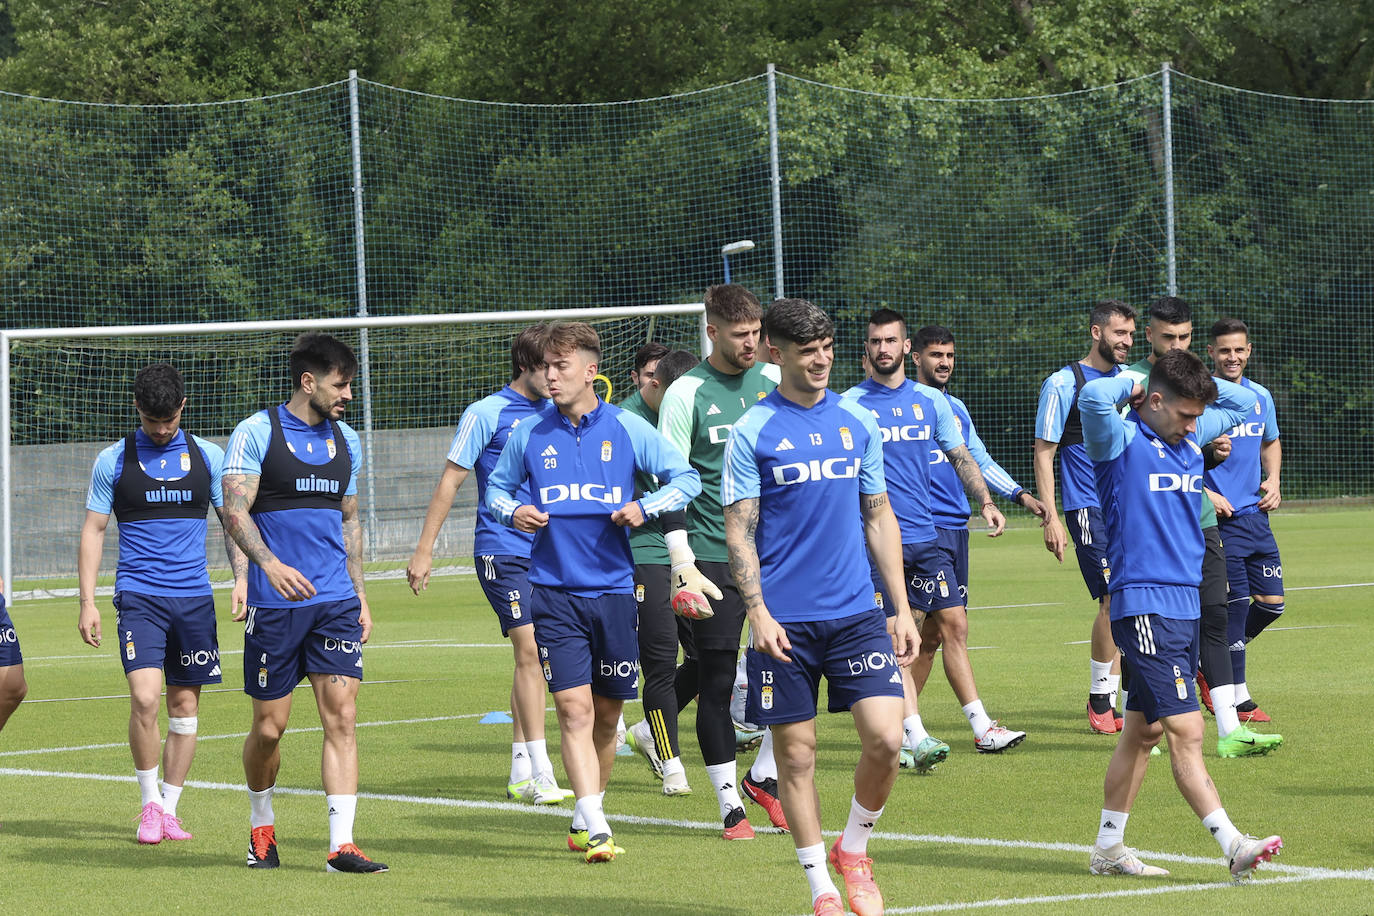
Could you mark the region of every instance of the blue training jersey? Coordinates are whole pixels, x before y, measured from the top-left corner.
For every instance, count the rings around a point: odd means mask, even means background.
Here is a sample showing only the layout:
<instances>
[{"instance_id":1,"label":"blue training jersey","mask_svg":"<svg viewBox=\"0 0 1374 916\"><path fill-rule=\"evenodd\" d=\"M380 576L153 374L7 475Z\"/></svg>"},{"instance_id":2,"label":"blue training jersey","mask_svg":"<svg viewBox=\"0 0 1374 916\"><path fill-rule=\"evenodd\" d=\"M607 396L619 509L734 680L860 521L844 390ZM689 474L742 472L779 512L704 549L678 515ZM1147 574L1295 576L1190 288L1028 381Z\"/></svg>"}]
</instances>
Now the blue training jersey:
<instances>
[{"instance_id":1,"label":"blue training jersey","mask_svg":"<svg viewBox=\"0 0 1374 916\"><path fill-rule=\"evenodd\" d=\"M856 401L827 390L819 403L809 409L791 401L775 390L747 410L731 431L726 447L721 496L724 507L750 498L760 501L755 540L760 562L762 596L771 615L781 623L838 619L875 608L859 496L886 492L881 432L871 413Z\"/></svg>"},{"instance_id":2,"label":"blue training jersey","mask_svg":"<svg viewBox=\"0 0 1374 916\"><path fill-rule=\"evenodd\" d=\"M1239 422L1255 405L1255 394L1218 378L1219 397L1197 421L1197 430L1172 446L1154 433L1134 410L1124 419L1117 409L1129 396L1135 383L1131 377L1090 381L1079 394L1085 443L1092 462L1108 537L1107 552L1112 572L1110 584L1112 620L1149 613L1172 619L1195 619L1200 616L1199 591L1205 544L1197 513L1204 463L1201 446Z\"/></svg>"},{"instance_id":3,"label":"blue training jersey","mask_svg":"<svg viewBox=\"0 0 1374 916\"><path fill-rule=\"evenodd\" d=\"M550 515L548 524L533 535L529 580L532 585L556 588L582 596L632 592L634 568L627 528L616 525L609 516L634 498L636 470L651 473L664 485L638 500L647 519L684 508L700 491L700 475L647 420L599 400L596 408L582 417L576 428L552 403L513 430L488 481L486 503L496 520L511 526L514 511L526 503ZM523 499L518 495L526 486L528 495Z\"/></svg>"},{"instance_id":4,"label":"blue training jersey","mask_svg":"<svg viewBox=\"0 0 1374 916\"><path fill-rule=\"evenodd\" d=\"M529 558L533 536L501 524L486 506L485 497L489 476L511 434L519 424L533 417L548 404L547 399L528 399L508 385L497 392L470 405L464 412L447 456L448 460L463 468L475 471L478 494L473 550L476 556L506 555ZM530 501L527 487L515 496L525 503Z\"/></svg>"},{"instance_id":5,"label":"blue training jersey","mask_svg":"<svg viewBox=\"0 0 1374 916\"><path fill-rule=\"evenodd\" d=\"M115 584L116 593L125 591L158 596L211 595L206 553L207 515L196 518L150 518L118 522L118 559ZM139 429L134 432L136 452L142 473L154 481L170 483L187 477L192 467L185 433L180 429L165 446L159 447ZM85 508L107 516L114 512L116 488L124 472L125 440L121 440L103 449L94 463ZM222 479L225 451L210 441L191 435L209 472L209 502L216 507L222 507Z\"/></svg>"},{"instance_id":6,"label":"blue training jersey","mask_svg":"<svg viewBox=\"0 0 1374 916\"><path fill-rule=\"evenodd\" d=\"M924 543L935 540L930 450L934 448L944 452L965 444L949 404L938 390L907 379L893 389L871 378L849 389L843 396L854 399L871 413L880 431L888 495L899 524L903 544Z\"/></svg>"},{"instance_id":7,"label":"blue training jersey","mask_svg":"<svg viewBox=\"0 0 1374 916\"><path fill-rule=\"evenodd\" d=\"M1243 377L1238 384L1257 395L1257 403L1227 432L1232 440L1232 454L1221 464L1205 473L1206 486L1228 499L1237 515L1246 515L1258 511L1261 476L1260 452L1262 444L1278 439L1280 435L1273 398L1267 388Z\"/></svg>"},{"instance_id":8,"label":"blue training jersey","mask_svg":"<svg viewBox=\"0 0 1374 916\"><path fill-rule=\"evenodd\" d=\"M1035 438L1060 444L1058 451L1060 478L1059 495L1065 513L1079 509L1099 506L1091 462L1087 456L1077 424L1071 422L1077 397L1075 372L1072 364L1045 378L1040 391L1035 428ZM1121 370L1115 365L1107 374L1085 364L1077 363L1087 382L1104 377L1115 377Z\"/></svg>"},{"instance_id":9,"label":"blue training jersey","mask_svg":"<svg viewBox=\"0 0 1374 916\"><path fill-rule=\"evenodd\" d=\"M931 475L931 505L935 527L943 529L962 529L967 527L970 514L970 505L963 483L942 449L933 443L930 451ZM999 464L994 461L977 433L966 405L962 400L945 391L941 393L951 409L972 457L977 464L989 489L1008 500L1015 501L1023 490Z\"/></svg>"},{"instance_id":10,"label":"blue training jersey","mask_svg":"<svg viewBox=\"0 0 1374 916\"><path fill-rule=\"evenodd\" d=\"M314 604L354 599L357 593L347 572L347 554L343 539L341 509L310 506L253 512L253 518L266 545L278 559L302 573L313 585L317 593L305 603ZM262 476L272 437L272 426L268 411L262 410L238 424L229 441L224 473L260 477L259 496L254 508L263 501ZM310 427L282 405L274 407L289 454L306 465L325 466L333 464L339 451L330 420ZM249 563L247 602L252 606L274 608L299 606L303 603L290 601L277 594L257 564ZM339 420L338 426L350 465L340 496L356 496L358 473L362 459L359 437L348 425ZM302 501L308 501L309 492L302 488ZM301 487L310 487L303 478Z\"/></svg>"}]
</instances>

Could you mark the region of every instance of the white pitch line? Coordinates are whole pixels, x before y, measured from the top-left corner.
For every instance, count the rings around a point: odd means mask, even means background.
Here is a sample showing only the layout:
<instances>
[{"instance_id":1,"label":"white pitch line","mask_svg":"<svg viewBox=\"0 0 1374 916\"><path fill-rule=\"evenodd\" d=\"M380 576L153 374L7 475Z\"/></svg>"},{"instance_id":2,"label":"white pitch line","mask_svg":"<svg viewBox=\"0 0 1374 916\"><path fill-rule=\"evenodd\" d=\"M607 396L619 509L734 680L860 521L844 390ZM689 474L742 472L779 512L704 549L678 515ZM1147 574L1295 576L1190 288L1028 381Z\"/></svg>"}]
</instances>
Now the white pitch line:
<instances>
[{"instance_id":1,"label":"white pitch line","mask_svg":"<svg viewBox=\"0 0 1374 916\"><path fill-rule=\"evenodd\" d=\"M1040 603L1016 604L985 606L971 606L967 610L1010 609L1037 607L1060 606L1065 602L1042 602Z\"/></svg>"},{"instance_id":2,"label":"white pitch line","mask_svg":"<svg viewBox=\"0 0 1374 916\"><path fill-rule=\"evenodd\" d=\"M130 698L128 693L113 695L99 695L93 696L29 699L23 701L27 705L42 703L73 702L100 700L117 700ZM444 678L418 678L414 679L393 679L364 681L363 683L373 686L388 684L409 683L425 681L448 680ZM202 689L202 695L225 693L243 693L243 689L239 687L218 687L210 689ZM309 681L303 681L292 690L306 689L310 687Z\"/></svg>"},{"instance_id":3,"label":"white pitch line","mask_svg":"<svg viewBox=\"0 0 1374 916\"><path fill-rule=\"evenodd\" d=\"M417 641L404 641L406 642L371 644L366 645L364 649L365 653L386 649L476 648L489 649L507 648L509 643L495 644ZM97 654L67 655L53 656L26 656L24 662L68 660L96 660L119 657L117 652L107 653ZM243 654L243 649L220 649L220 656L238 656Z\"/></svg>"},{"instance_id":4,"label":"white pitch line","mask_svg":"<svg viewBox=\"0 0 1374 916\"><path fill-rule=\"evenodd\" d=\"M1366 587L1374 586L1374 581L1367 583L1360 583L1338 584L1314 586L1296 587L1290 587L1285 590L1287 591L1320 590L1331 589L1340 589Z\"/></svg>"}]
</instances>

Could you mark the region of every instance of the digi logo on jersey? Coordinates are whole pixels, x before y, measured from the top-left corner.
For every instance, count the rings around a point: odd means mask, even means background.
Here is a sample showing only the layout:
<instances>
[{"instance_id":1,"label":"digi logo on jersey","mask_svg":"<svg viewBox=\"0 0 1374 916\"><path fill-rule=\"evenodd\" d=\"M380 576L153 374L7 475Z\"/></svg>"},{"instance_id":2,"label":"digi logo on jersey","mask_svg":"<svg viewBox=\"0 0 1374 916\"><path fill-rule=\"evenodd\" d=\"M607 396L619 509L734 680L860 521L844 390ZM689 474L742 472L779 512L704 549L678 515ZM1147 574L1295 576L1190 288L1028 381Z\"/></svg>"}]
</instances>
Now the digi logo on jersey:
<instances>
[{"instance_id":1,"label":"digi logo on jersey","mask_svg":"<svg viewBox=\"0 0 1374 916\"><path fill-rule=\"evenodd\" d=\"M145 500L150 503L165 503L174 502L179 504L189 502L193 499L193 492L189 489L169 489L164 486L154 490L145 490Z\"/></svg>"},{"instance_id":2,"label":"digi logo on jersey","mask_svg":"<svg viewBox=\"0 0 1374 916\"><path fill-rule=\"evenodd\" d=\"M1257 437L1262 437L1264 430L1264 424L1257 422L1241 423L1231 429L1228 435L1232 438Z\"/></svg>"},{"instance_id":3,"label":"digi logo on jersey","mask_svg":"<svg viewBox=\"0 0 1374 916\"><path fill-rule=\"evenodd\" d=\"M932 437L932 432L929 425L920 426L914 425L894 425L879 427L883 443L898 441L929 441Z\"/></svg>"},{"instance_id":4,"label":"digi logo on jersey","mask_svg":"<svg viewBox=\"0 0 1374 916\"><path fill-rule=\"evenodd\" d=\"M1158 492L1181 491L1187 493L1201 493L1202 485L1202 476L1190 474L1152 473L1149 479L1150 490Z\"/></svg>"},{"instance_id":5,"label":"digi logo on jersey","mask_svg":"<svg viewBox=\"0 0 1374 916\"><path fill-rule=\"evenodd\" d=\"M861 462L860 458L832 458L828 459L812 459L806 462L800 462L778 465L773 468L773 477L776 484L780 486L799 484L827 479L837 480L850 479L858 476Z\"/></svg>"},{"instance_id":6,"label":"digi logo on jersey","mask_svg":"<svg viewBox=\"0 0 1374 916\"><path fill-rule=\"evenodd\" d=\"M340 484L338 480L323 478L319 478L312 474L308 478L295 478L295 487L297 492L317 492L335 494L339 492Z\"/></svg>"},{"instance_id":7,"label":"digi logo on jersey","mask_svg":"<svg viewBox=\"0 0 1374 916\"><path fill-rule=\"evenodd\" d=\"M722 444L726 442L730 432L734 424L727 424L709 427L708 432L709 440L711 444Z\"/></svg>"},{"instance_id":8,"label":"digi logo on jersey","mask_svg":"<svg viewBox=\"0 0 1374 916\"><path fill-rule=\"evenodd\" d=\"M564 501L591 501L620 506L622 502L622 488L618 486L609 488L601 484L586 483L582 484L556 484L540 488L540 501L545 506Z\"/></svg>"}]
</instances>

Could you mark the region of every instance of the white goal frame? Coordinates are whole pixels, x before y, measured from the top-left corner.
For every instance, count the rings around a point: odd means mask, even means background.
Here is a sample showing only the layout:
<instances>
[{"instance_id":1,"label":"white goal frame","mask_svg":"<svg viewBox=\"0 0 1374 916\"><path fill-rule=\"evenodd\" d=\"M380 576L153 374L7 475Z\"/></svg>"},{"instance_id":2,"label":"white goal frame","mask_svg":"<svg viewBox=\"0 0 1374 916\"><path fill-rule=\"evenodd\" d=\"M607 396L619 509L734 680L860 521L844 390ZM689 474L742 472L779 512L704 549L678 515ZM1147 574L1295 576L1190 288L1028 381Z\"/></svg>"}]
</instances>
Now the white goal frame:
<instances>
[{"instance_id":1,"label":"white goal frame","mask_svg":"<svg viewBox=\"0 0 1374 916\"><path fill-rule=\"evenodd\" d=\"M358 380L363 408L362 436L365 454L371 454L373 429L368 329L571 320L589 320L649 317L651 334L654 319L659 316L698 316L700 325L701 353L710 353L703 302L626 307L599 307L395 316L344 317L324 319L134 325L100 327L0 329L0 565L7 601L13 597L12 411L11 342L23 340L226 334L237 332L302 332L312 330L338 331L355 330L360 335ZM363 484L368 497L364 523L369 534L375 529L374 468L370 460L365 463Z\"/></svg>"}]
</instances>

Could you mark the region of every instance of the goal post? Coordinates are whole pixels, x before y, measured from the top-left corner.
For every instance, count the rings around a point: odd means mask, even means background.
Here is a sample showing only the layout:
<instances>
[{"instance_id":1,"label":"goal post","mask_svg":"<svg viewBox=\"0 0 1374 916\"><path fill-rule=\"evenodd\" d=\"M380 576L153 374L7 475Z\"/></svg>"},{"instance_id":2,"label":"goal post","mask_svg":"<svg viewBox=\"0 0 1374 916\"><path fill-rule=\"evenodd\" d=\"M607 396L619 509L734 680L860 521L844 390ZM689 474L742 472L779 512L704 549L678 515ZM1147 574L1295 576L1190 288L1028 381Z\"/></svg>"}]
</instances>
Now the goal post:
<instances>
[{"instance_id":1,"label":"goal post","mask_svg":"<svg viewBox=\"0 0 1374 916\"><path fill-rule=\"evenodd\" d=\"M188 400L182 428L223 445L237 423L256 411L283 402L289 394L287 356L294 336L308 330L328 331L353 346L370 369L355 381L354 401L345 420L355 427L364 447L358 487L370 562L408 559L462 409L510 381L510 341L520 329L538 321L575 320L591 323L602 337L601 373L615 381L617 401L626 393L635 350L651 338L675 349L708 352L703 303L696 303L320 319L0 330L0 564L7 596L13 596L14 581L75 577L76 552L91 467L100 450L127 434L138 422L132 403L132 378L145 364L170 361L186 376ZM463 489L435 553L446 558L470 555L475 485ZM212 570L226 567L219 525L210 525L206 550ZM107 536L101 572L112 572L117 538Z\"/></svg>"}]
</instances>

